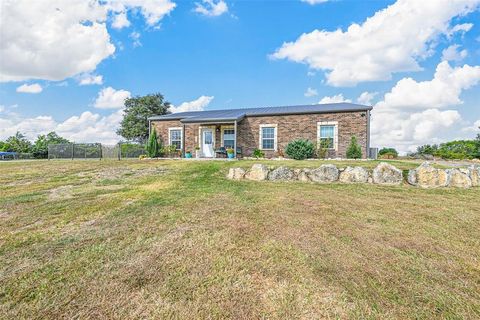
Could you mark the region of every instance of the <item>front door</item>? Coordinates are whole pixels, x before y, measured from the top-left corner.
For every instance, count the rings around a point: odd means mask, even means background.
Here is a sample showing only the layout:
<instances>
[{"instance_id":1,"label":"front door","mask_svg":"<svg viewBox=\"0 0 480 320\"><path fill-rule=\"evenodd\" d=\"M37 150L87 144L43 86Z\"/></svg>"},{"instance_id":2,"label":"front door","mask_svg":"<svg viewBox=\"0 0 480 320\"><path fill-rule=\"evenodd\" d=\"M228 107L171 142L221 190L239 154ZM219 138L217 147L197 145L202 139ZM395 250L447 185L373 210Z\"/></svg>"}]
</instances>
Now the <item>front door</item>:
<instances>
[{"instance_id":1,"label":"front door","mask_svg":"<svg viewBox=\"0 0 480 320\"><path fill-rule=\"evenodd\" d=\"M214 155L213 142L213 130L208 128L204 128L203 130L202 128L202 152L204 157L213 157Z\"/></svg>"}]
</instances>

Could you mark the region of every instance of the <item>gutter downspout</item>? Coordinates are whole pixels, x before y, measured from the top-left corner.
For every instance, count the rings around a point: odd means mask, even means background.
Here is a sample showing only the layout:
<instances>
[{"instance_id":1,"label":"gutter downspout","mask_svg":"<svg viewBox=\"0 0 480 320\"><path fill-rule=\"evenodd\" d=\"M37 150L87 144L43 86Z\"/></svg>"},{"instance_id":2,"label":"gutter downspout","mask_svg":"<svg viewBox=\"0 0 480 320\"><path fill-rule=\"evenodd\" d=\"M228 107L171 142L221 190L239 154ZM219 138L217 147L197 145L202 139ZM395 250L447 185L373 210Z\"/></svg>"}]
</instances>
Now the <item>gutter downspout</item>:
<instances>
[{"instance_id":1,"label":"gutter downspout","mask_svg":"<svg viewBox=\"0 0 480 320\"><path fill-rule=\"evenodd\" d=\"M367 152L366 157L368 160L370 157L370 116L371 118L370 110L367 110L367 133L366 154Z\"/></svg>"},{"instance_id":2,"label":"gutter downspout","mask_svg":"<svg viewBox=\"0 0 480 320\"><path fill-rule=\"evenodd\" d=\"M186 124L183 124L182 135L182 157L185 158L185 134Z\"/></svg>"},{"instance_id":3,"label":"gutter downspout","mask_svg":"<svg viewBox=\"0 0 480 320\"><path fill-rule=\"evenodd\" d=\"M234 159L238 158L237 157L237 135L238 137L237 132L237 120L235 120L234 125L235 140L234 141Z\"/></svg>"}]
</instances>

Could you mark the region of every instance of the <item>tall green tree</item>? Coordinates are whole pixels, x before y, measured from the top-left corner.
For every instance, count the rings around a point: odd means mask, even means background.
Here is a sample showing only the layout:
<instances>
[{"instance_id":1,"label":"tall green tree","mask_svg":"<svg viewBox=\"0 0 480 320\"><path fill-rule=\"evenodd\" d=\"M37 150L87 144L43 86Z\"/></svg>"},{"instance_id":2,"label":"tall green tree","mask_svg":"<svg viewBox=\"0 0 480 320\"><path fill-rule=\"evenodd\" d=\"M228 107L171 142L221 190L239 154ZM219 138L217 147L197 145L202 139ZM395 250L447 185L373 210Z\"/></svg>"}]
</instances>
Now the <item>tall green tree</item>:
<instances>
[{"instance_id":1,"label":"tall green tree","mask_svg":"<svg viewBox=\"0 0 480 320\"><path fill-rule=\"evenodd\" d=\"M351 138L351 142L348 148L347 149L346 154L347 158L352 159L358 159L362 157L362 153L361 146L358 144L356 136L352 136Z\"/></svg>"},{"instance_id":2,"label":"tall green tree","mask_svg":"<svg viewBox=\"0 0 480 320\"><path fill-rule=\"evenodd\" d=\"M146 145L146 151L149 157L152 158L156 157L158 156L160 147L159 144L157 137L156 130L153 128L152 127L151 133L149 137L148 141Z\"/></svg>"},{"instance_id":3,"label":"tall green tree","mask_svg":"<svg viewBox=\"0 0 480 320\"><path fill-rule=\"evenodd\" d=\"M21 133L17 131L15 135L8 138L7 137L6 143L8 146L6 151L11 151L21 153L29 153L31 150L32 145L30 141Z\"/></svg>"},{"instance_id":4,"label":"tall green tree","mask_svg":"<svg viewBox=\"0 0 480 320\"><path fill-rule=\"evenodd\" d=\"M48 145L51 144L58 144L69 143L70 141L58 135L56 132L52 131L46 135L39 135L34 143L32 150L34 157L40 159L49 157L48 156Z\"/></svg>"},{"instance_id":5,"label":"tall green tree","mask_svg":"<svg viewBox=\"0 0 480 320\"><path fill-rule=\"evenodd\" d=\"M164 99L164 97L160 93L156 93L143 96L139 96L125 99L125 103L124 116L117 133L129 141L135 141L143 143L148 139L148 117L156 115L162 115L170 113L169 109L172 105Z\"/></svg>"}]
</instances>

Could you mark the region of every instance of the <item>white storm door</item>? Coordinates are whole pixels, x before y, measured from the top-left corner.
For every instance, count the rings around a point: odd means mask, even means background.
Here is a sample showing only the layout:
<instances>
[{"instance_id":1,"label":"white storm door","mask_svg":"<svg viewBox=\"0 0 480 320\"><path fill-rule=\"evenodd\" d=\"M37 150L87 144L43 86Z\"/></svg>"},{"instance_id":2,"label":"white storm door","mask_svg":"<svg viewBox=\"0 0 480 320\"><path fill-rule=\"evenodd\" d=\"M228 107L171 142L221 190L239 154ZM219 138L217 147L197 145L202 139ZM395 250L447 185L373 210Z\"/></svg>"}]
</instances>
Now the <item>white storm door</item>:
<instances>
[{"instance_id":1,"label":"white storm door","mask_svg":"<svg viewBox=\"0 0 480 320\"><path fill-rule=\"evenodd\" d=\"M202 148L203 156L206 157L213 157L214 155L213 142L213 130L211 129L202 129Z\"/></svg>"}]
</instances>

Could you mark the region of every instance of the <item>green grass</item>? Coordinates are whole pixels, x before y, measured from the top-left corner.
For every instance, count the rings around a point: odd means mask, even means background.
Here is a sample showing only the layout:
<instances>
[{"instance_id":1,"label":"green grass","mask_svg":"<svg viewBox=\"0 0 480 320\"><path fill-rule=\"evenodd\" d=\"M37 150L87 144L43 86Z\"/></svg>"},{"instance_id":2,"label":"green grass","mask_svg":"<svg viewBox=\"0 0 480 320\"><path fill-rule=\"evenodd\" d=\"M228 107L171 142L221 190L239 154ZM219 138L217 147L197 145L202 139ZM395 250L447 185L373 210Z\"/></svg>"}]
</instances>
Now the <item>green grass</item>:
<instances>
[{"instance_id":1,"label":"green grass","mask_svg":"<svg viewBox=\"0 0 480 320\"><path fill-rule=\"evenodd\" d=\"M475 319L480 317L480 189L445 189L425 190L407 186L391 187L364 185L255 182L226 180L225 174L231 166L249 167L254 162L144 161L36 161L0 163L0 318L11 319L103 318L218 319L286 319L353 318ZM314 167L325 161L265 161L269 166ZM394 160L394 165L405 171L418 165ZM354 162L371 169L377 162ZM339 165L352 165L351 162L333 162Z\"/></svg>"}]
</instances>

